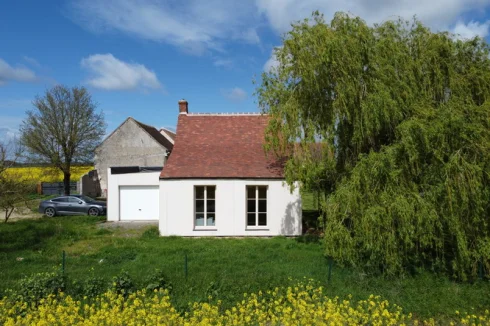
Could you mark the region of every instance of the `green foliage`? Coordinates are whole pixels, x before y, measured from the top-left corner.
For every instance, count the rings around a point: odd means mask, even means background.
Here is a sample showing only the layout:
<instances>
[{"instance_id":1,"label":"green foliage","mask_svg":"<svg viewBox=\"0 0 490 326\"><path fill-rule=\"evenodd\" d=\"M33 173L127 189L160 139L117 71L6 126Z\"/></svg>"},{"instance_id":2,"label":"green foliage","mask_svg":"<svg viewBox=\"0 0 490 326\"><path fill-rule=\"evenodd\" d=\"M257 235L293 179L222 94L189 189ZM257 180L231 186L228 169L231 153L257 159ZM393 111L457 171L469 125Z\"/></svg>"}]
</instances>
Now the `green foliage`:
<instances>
[{"instance_id":1,"label":"green foliage","mask_svg":"<svg viewBox=\"0 0 490 326\"><path fill-rule=\"evenodd\" d=\"M66 279L60 272L42 272L44 273L39 273L29 276L24 277L19 281L18 288L14 293L14 297L17 297L18 299L28 303L37 304L42 299L51 294L56 294L61 291L64 291L66 287Z\"/></svg>"},{"instance_id":2,"label":"green foliage","mask_svg":"<svg viewBox=\"0 0 490 326\"><path fill-rule=\"evenodd\" d=\"M116 293L121 294L126 296L134 291L136 287L132 278L127 271L123 271L118 275L113 277L112 280L112 285L111 289Z\"/></svg>"},{"instance_id":3,"label":"green foliage","mask_svg":"<svg viewBox=\"0 0 490 326\"><path fill-rule=\"evenodd\" d=\"M214 281L210 282L206 290L205 295L208 297L213 297L215 298L220 296L220 292L222 292L222 283L218 281Z\"/></svg>"},{"instance_id":4,"label":"green foliage","mask_svg":"<svg viewBox=\"0 0 490 326\"><path fill-rule=\"evenodd\" d=\"M401 274L421 266L462 279L476 279L479 263L483 263L486 276L490 277L490 107L490 69L489 46L481 39L459 40L447 33L433 33L419 22L391 21L370 27L360 18L338 13L328 25L319 13L313 13L313 19L295 24L283 39L283 47L275 49L279 66L263 75L262 83L257 90L260 107L272 116L267 135L267 148L279 154L294 154L286 165L287 182L300 181L304 190L313 190L322 192L321 208L325 226L325 254L342 264L360 267L371 273L382 272L389 275Z\"/></svg>"},{"instance_id":5,"label":"green foliage","mask_svg":"<svg viewBox=\"0 0 490 326\"><path fill-rule=\"evenodd\" d=\"M87 278L81 281L74 280L67 292L74 296L83 298L85 297L90 298L94 298L98 295L102 294L107 290L108 286L107 280L102 277L92 275Z\"/></svg>"},{"instance_id":6,"label":"green foliage","mask_svg":"<svg viewBox=\"0 0 490 326\"><path fill-rule=\"evenodd\" d=\"M170 293L173 287L171 283L168 279L164 272L158 269L156 269L152 274L147 277L145 281L146 289L152 291L160 289L167 289Z\"/></svg>"}]
</instances>

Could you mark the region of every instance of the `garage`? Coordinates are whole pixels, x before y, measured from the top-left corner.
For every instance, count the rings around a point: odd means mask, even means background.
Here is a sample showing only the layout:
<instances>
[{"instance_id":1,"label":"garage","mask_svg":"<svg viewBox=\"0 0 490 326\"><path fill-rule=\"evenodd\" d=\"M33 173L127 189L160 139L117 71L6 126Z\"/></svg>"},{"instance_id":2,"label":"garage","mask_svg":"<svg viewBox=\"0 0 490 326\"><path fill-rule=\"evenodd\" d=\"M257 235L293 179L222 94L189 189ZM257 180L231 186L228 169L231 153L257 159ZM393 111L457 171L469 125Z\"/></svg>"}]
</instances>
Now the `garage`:
<instances>
[{"instance_id":1,"label":"garage","mask_svg":"<svg viewBox=\"0 0 490 326\"><path fill-rule=\"evenodd\" d=\"M155 220L159 220L159 190L158 186L120 186L119 190L120 212L120 221L132 221Z\"/></svg>"},{"instance_id":2,"label":"garage","mask_svg":"<svg viewBox=\"0 0 490 326\"><path fill-rule=\"evenodd\" d=\"M159 197L159 177L162 167L136 167L112 167L108 169L107 214L107 221L122 221L126 222L137 221L159 221L160 202Z\"/></svg>"}]
</instances>

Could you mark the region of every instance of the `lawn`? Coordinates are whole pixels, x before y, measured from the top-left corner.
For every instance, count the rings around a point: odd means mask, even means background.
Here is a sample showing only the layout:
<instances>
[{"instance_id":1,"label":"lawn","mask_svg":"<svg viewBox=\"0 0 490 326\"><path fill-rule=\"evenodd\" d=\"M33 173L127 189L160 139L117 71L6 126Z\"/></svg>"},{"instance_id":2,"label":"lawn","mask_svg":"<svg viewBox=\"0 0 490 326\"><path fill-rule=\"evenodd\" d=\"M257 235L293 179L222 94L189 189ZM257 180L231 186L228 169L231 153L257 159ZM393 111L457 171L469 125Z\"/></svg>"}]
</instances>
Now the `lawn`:
<instances>
[{"instance_id":1,"label":"lawn","mask_svg":"<svg viewBox=\"0 0 490 326\"><path fill-rule=\"evenodd\" d=\"M144 278L156 268L163 270L173 285L172 299L177 309L185 309L188 302L206 300L209 294L224 301L226 307L241 299L244 292L253 292L291 283L290 279L312 278L325 285L329 294L343 298L350 294L358 300L367 298L371 294L380 295L384 298L423 318L434 316L441 318L454 315L454 311L482 311L490 306L490 286L488 282L469 284L456 283L427 273L401 279L388 280L333 266L330 283L328 279L328 264L323 255L321 243L313 241L309 238L255 238L251 239L158 237L155 226L136 229L107 228L103 218L84 217L62 217L22 220L0 225L0 266L3 281L0 285L0 291L15 287L18 280L25 275L61 268L62 251L66 251L66 263L65 272L70 281L83 280L92 275L100 276L108 281L123 270L127 271L140 287L144 286ZM186 279L184 263L187 254L188 271Z\"/></svg>"}]
</instances>

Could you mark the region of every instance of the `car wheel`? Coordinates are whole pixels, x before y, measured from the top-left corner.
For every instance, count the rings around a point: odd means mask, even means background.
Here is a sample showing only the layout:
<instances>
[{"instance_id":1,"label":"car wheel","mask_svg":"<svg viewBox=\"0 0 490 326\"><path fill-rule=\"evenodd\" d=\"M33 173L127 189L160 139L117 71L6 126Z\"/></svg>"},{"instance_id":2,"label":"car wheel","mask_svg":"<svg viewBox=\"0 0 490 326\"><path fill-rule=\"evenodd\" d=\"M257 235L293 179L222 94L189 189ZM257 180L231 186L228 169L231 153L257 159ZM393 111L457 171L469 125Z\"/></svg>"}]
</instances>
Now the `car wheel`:
<instances>
[{"instance_id":1,"label":"car wheel","mask_svg":"<svg viewBox=\"0 0 490 326\"><path fill-rule=\"evenodd\" d=\"M46 216L51 217L55 216L56 214L56 212L54 208L50 207L49 207L47 208L46 208L44 213L45 213Z\"/></svg>"},{"instance_id":2,"label":"car wheel","mask_svg":"<svg viewBox=\"0 0 490 326\"><path fill-rule=\"evenodd\" d=\"M99 210L96 208L90 208L88 212L88 215L93 216L98 216L99 214Z\"/></svg>"}]
</instances>

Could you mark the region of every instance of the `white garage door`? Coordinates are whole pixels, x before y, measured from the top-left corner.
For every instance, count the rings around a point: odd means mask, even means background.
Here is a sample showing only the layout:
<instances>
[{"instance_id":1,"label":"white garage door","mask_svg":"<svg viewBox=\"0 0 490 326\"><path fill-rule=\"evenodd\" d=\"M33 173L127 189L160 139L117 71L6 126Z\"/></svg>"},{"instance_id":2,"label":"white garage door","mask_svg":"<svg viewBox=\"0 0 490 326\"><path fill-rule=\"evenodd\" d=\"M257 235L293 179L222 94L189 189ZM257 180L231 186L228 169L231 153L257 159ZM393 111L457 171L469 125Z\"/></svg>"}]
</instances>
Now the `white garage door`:
<instances>
[{"instance_id":1,"label":"white garage door","mask_svg":"<svg viewBox=\"0 0 490 326\"><path fill-rule=\"evenodd\" d=\"M159 220L159 193L158 186L120 186L120 220L128 221L133 220Z\"/></svg>"}]
</instances>

